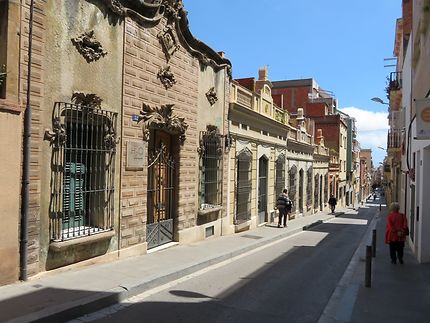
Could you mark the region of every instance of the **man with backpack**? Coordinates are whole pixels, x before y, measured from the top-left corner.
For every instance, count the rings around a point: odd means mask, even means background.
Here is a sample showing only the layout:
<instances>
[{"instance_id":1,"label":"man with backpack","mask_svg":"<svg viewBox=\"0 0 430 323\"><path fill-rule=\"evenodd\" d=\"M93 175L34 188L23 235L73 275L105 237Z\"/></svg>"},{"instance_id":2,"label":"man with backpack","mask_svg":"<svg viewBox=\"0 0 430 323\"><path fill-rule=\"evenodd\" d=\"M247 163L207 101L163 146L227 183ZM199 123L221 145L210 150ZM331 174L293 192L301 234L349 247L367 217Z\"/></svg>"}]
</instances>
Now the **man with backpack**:
<instances>
[{"instance_id":1,"label":"man with backpack","mask_svg":"<svg viewBox=\"0 0 430 323\"><path fill-rule=\"evenodd\" d=\"M279 212L278 228L280 228L283 221L283 227L287 227L287 219L288 215L291 211L292 207L292 202L289 198L287 192L288 194L288 189L284 189L282 193L278 196L276 206Z\"/></svg>"}]
</instances>

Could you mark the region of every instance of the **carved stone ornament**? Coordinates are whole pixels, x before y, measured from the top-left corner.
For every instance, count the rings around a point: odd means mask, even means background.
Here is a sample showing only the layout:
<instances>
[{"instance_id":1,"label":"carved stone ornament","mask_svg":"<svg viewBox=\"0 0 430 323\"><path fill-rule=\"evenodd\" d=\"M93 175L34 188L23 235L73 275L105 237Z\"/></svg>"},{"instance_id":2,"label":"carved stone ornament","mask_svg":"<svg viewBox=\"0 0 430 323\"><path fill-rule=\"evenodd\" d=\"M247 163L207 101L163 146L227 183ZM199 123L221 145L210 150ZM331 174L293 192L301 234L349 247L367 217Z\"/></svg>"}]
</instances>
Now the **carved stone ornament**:
<instances>
[{"instance_id":1,"label":"carved stone ornament","mask_svg":"<svg viewBox=\"0 0 430 323\"><path fill-rule=\"evenodd\" d=\"M173 55L179 48L180 47L171 26L166 26L158 35L159 40L162 46L164 52L166 56L167 61L171 60L170 59Z\"/></svg>"},{"instance_id":2,"label":"carved stone ornament","mask_svg":"<svg viewBox=\"0 0 430 323\"><path fill-rule=\"evenodd\" d=\"M116 146L119 142L119 138L117 138L117 134L115 129L111 121L110 121L104 124L104 142L106 149L112 150L112 152L116 152Z\"/></svg>"},{"instance_id":3,"label":"carved stone ornament","mask_svg":"<svg viewBox=\"0 0 430 323\"><path fill-rule=\"evenodd\" d=\"M100 97L95 94L91 93L86 93L75 91L77 92L74 92L71 99L73 103L89 108L101 108L101 102L103 101Z\"/></svg>"},{"instance_id":4,"label":"carved stone ornament","mask_svg":"<svg viewBox=\"0 0 430 323\"><path fill-rule=\"evenodd\" d=\"M214 105L218 100L218 98L214 87L213 87L209 89L209 90L206 94L206 96L210 104L210 105Z\"/></svg>"},{"instance_id":5,"label":"carved stone ornament","mask_svg":"<svg viewBox=\"0 0 430 323\"><path fill-rule=\"evenodd\" d=\"M144 139L149 141L150 129L161 129L171 134L175 135L179 135L179 140L182 145L185 140L185 133L189 125L184 121L185 119L177 116L173 114L173 104L167 104L160 107L152 107L144 103L138 119L138 123L143 121L143 129Z\"/></svg>"},{"instance_id":6,"label":"carved stone ornament","mask_svg":"<svg viewBox=\"0 0 430 323\"><path fill-rule=\"evenodd\" d=\"M165 4L166 0L103 0L111 10L114 13L122 17L128 16L137 20L144 23L158 23L164 15L165 11Z\"/></svg>"},{"instance_id":7,"label":"carved stone ornament","mask_svg":"<svg viewBox=\"0 0 430 323\"><path fill-rule=\"evenodd\" d=\"M165 67L160 69L157 75L157 76L166 89L172 88L171 87L175 84L176 84L176 80L173 73L171 72L170 67L171 66L167 66Z\"/></svg>"},{"instance_id":8,"label":"carved stone ornament","mask_svg":"<svg viewBox=\"0 0 430 323\"><path fill-rule=\"evenodd\" d=\"M100 42L95 38L93 29L90 31L84 33L78 37L70 39L76 47L79 52L86 60L89 63L93 61L96 61L102 57L108 54L103 48Z\"/></svg>"},{"instance_id":9,"label":"carved stone ornament","mask_svg":"<svg viewBox=\"0 0 430 323\"><path fill-rule=\"evenodd\" d=\"M51 145L57 148L64 145L67 137L66 132L63 126L60 121L60 118L57 117L53 119L53 125L52 130L50 129L45 129L44 138L44 140L49 141Z\"/></svg>"}]
</instances>

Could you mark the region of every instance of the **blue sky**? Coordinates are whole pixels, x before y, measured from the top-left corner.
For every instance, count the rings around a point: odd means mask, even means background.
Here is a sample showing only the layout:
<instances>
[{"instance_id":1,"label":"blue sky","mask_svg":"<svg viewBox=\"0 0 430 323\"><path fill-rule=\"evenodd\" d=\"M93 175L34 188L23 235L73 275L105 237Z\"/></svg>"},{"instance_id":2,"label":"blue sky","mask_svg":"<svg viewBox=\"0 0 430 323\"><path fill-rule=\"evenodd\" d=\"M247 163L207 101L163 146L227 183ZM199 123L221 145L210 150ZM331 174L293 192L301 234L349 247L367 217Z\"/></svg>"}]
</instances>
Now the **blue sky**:
<instances>
[{"instance_id":1,"label":"blue sky","mask_svg":"<svg viewBox=\"0 0 430 323\"><path fill-rule=\"evenodd\" d=\"M322 88L333 92L339 101L339 107L357 119L360 140L362 148L372 148L375 166L384 159L385 152L376 146L386 147L387 106L372 102L369 98L376 97L386 99L384 89L387 76L395 67L383 67L393 62L383 60L393 56L396 19L401 16L401 0L301 0L297 1L287 0L183 0L193 35L218 51L223 51L232 62L234 78L257 77L259 68L268 65L270 80L279 80L303 78L314 78Z\"/></svg>"}]
</instances>

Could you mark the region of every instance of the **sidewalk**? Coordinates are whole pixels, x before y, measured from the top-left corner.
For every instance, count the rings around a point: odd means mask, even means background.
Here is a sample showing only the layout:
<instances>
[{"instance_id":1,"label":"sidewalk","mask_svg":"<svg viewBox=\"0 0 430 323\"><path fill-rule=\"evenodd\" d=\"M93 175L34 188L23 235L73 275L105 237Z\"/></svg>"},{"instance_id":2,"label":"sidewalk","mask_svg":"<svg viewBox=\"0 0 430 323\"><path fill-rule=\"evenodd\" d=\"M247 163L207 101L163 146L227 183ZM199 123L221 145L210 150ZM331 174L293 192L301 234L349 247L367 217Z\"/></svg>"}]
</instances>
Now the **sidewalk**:
<instances>
[{"instance_id":1,"label":"sidewalk","mask_svg":"<svg viewBox=\"0 0 430 323\"><path fill-rule=\"evenodd\" d=\"M357 322L376 323L385 322L396 323L429 322L430 304L430 264L419 264L413 255L408 243L405 244L404 264L393 265L390 260L388 245L384 244L386 219L388 211L384 205L379 215L375 217L370 225L361 245L357 250L324 312L319 322L323 323L344 322ZM377 234L376 257L372 259L372 279L370 288L364 287L365 267L365 246L371 244L372 231L375 227ZM379 205L378 199L375 204ZM369 199L369 204L373 203Z\"/></svg>"},{"instance_id":2,"label":"sidewalk","mask_svg":"<svg viewBox=\"0 0 430 323\"><path fill-rule=\"evenodd\" d=\"M84 268L71 271L45 275L40 278L10 285L0 287L0 322L28 322L32 321L47 322L59 322L69 320L117 303L122 300L141 293L147 290L193 273L206 267L232 258L244 253L299 232L330 219L333 215L321 212L310 216L303 217L290 221L287 228L277 228L275 224L258 227L253 230L227 236L217 237L186 245L178 245L142 256Z\"/></svg>"}]
</instances>

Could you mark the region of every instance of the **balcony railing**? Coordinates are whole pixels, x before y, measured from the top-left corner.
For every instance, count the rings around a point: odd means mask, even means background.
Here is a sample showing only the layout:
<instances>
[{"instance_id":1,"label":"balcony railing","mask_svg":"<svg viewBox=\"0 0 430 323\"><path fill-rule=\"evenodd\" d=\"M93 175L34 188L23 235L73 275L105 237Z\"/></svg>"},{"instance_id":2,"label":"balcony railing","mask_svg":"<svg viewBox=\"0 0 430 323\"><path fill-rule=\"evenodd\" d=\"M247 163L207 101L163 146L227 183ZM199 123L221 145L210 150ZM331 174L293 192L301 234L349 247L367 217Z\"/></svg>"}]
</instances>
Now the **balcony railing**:
<instances>
[{"instance_id":1,"label":"balcony railing","mask_svg":"<svg viewBox=\"0 0 430 323\"><path fill-rule=\"evenodd\" d=\"M388 88L389 91L396 91L401 90L402 86L402 72L391 72L390 74Z\"/></svg>"},{"instance_id":2,"label":"balcony railing","mask_svg":"<svg viewBox=\"0 0 430 323\"><path fill-rule=\"evenodd\" d=\"M401 130L389 130L387 140L387 147L388 149L393 148L400 148L402 141L403 131Z\"/></svg>"},{"instance_id":3,"label":"balcony railing","mask_svg":"<svg viewBox=\"0 0 430 323\"><path fill-rule=\"evenodd\" d=\"M288 124L289 120L289 116L287 112L273 104L273 103L266 100L262 99L260 95L254 93L246 88L239 85L233 83L232 85L231 102L236 103L251 110L255 111L270 118L275 120L283 124Z\"/></svg>"}]
</instances>

